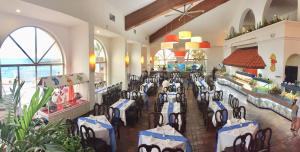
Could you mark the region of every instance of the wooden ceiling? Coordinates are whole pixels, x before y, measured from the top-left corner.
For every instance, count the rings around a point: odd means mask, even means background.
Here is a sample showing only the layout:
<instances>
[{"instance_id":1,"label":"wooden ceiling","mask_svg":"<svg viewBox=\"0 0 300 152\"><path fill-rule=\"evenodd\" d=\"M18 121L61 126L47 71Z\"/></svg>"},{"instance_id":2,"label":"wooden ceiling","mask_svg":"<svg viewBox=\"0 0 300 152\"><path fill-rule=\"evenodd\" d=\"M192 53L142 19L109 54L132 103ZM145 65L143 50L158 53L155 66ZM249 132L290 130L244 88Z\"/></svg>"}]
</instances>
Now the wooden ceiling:
<instances>
[{"instance_id":1,"label":"wooden ceiling","mask_svg":"<svg viewBox=\"0 0 300 152\"><path fill-rule=\"evenodd\" d=\"M125 16L125 30L130 30L130 29L148 21L160 15L164 14L168 11L173 8L177 8L187 3L194 1L195 0L156 0L156 1L136 11Z\"/></svg>"},{"instance_id":2,"label":"wooden ceiling","mask_svg":"<svg viewBox=\"0 0 300 152\"><path fill-rule=\"evenodd\" d=\"M142 24L158 16L165 14L172 9L181 7L185 4L192 2L197 0L156 0L156 1L136 11L125 16L125 29L128 30L132 28ZM184 16L180 21L178 16L177 18L176 18L152 34L150 36L150 43L151 43L158 39L162 37L166 34L176 29L189 22L195 18L211 10L228 1L230 0L204 0L199 3L193 7L192 7L190 11L204 10L205 12L201 12L193 14L193 17L188 16Z\"/></svg>"}]
</instances>

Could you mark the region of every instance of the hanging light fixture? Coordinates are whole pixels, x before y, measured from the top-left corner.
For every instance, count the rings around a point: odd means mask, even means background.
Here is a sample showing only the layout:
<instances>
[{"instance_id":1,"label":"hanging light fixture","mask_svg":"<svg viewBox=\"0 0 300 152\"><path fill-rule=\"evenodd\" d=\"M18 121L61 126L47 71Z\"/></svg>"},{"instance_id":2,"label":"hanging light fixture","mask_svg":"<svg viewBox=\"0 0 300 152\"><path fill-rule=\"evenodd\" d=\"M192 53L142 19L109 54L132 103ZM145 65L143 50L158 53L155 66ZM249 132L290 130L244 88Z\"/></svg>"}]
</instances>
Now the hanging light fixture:
<instances>
[{"instance_id":1,"label":"hanging light fixture","mask_svg":"<svg viewBox=\"0 0 300 152\"><path fill-rule=\"evenodd\" d=\"M192 50L199 49L199 43L197 42L185 42L185 49L188 50Z\"/></svg>"},{"instance_id":2,"label":"hanging light fixture","mask_svg":"<svg viewBox=\"0 0 300 152\"><path fill-rule=\"evenodd\" d=\"M190 39L192 37L192 33L189 31L180 31L179 34L179 39L184 39L182 40Z\"/></svg>"},{"instance_id":3,"label":"hanging light fixture","mask_svg":"<svg viewBox=\"0 0 300 152\"><path fill-rule=\"evenodd\" d=\"M185 57L186 53L185 49L180 49L175 51L174 50L174 55L177 57Z\"/></svg>"},{"instance_id":4,"label":"hanging light fixture","mask_svg":"<svg viewBox=\"0 0 300 152\"><path fill-rule=\"evenodd\" d=\"M202 42L202 37L198 36L193 36L195 37L191 37L191 42L198 42L198 43Z\"/></svg>"},{"instance_id":5,"label":"hanging light fixture","mask_svg":"<svg viewBox=\"0 0 300 152\"><path fill-rule=\"evenodd\" d=\"M199 43L199 47L202 48L211 48L211 46L210 42L206 41L202 41L204 42Z\"/></svg>"},{"instance_id":6,"label":"hanging light fixture","mask_svg":"<svg viewBox=\"0 0 300 152\"><path fill-rule=\"evenodd\" d=\"M178 36L177 35L169 34L171 35L166 35L164 38L164 42L173 43L178 43L179 41Z\"/></svg>"},{"instance_id":7,"label":"hanging light fixture","mask_svg":"<svg viewBox=\"0 0 300 152\"><path fill-rule=\"evenodd\" d=\"M163 42L161 44L161 49L173 49L173 43Z\"/></svg>"}]
</instances>

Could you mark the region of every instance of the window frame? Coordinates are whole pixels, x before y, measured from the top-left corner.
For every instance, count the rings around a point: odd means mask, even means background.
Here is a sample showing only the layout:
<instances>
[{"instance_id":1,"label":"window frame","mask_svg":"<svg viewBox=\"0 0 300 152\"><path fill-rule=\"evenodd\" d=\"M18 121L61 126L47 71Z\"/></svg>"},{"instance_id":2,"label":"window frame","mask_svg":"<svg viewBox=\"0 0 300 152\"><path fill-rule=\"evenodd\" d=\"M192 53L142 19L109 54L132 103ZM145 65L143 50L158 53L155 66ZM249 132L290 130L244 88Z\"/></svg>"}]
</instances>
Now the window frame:
<instances>
[{"instance_id":1,"label":"window frame","mask_svg":"<svg viewBox=\"0 0 300 152\"><path fill-rule=\"evenodd\" d=\"M98 39L96 38L94 38L94 42L95 41L99 44L100 44L101 47L104 54L105 60L103 61L97 61L97 56L95 48L95 44L94 47L94 52L96 56L96 67L98 64L99 68L101 64L104 64L105 66L105 72L104 76L105 75L102 82L105 81L103 82L107 82L108 74L108 64L106 63L108 63L107 59L108 61L107 54L107 50L103 43ZM95 73L96 75L96 71L95 69ZM98 83L100 82L96 82L94 83Z\"/></svg>"},{"instance_id":2,"label":"window frame","mask_svg":"<svg viewBox=\"0 0 300 152\"><path fill-rule=\"evenodd\" d=\"M34 67L35 69L35 83L37 88L38 84L38 67L47 66L51 67L50 68L50 76L54 75L53 74L53 66L62 66L62 75L65 74L65 60L63 50L59 42L53 34L43 28L36 26L23 26L13 30L8 34L0 45L0 52L1 50L3 45L9 37L20 50L16 50L16 51L20 51L21 50L25 55L32 63L28 64L1 64L0 62L0 97L4 96L3 95L2 76L2 68L9 67L16 67L17 69L17 76L18 84L20 84L20 67ZM35 55L33 60L28 54L27 54L25 49L15 40L12 35L15 32L23 28L34 28L34 39ZM50 36L54 41L49 47L43 54L40 58L39 60L38 57L38 36L37 31L38 29L44 32ZM55 44L58 46L61 58L61 63L45 63L41 62L44 58L51 50Z\"/></svg>"}]
</instances>

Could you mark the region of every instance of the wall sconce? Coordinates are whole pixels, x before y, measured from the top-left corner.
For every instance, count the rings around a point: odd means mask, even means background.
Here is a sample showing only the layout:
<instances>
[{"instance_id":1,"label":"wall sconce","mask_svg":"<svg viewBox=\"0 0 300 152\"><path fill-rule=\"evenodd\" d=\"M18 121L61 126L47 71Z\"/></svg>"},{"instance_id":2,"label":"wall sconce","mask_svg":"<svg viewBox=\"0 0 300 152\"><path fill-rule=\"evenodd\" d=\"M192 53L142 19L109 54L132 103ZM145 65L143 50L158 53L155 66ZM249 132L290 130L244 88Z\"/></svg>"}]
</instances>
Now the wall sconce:
<instances>
[{"instance_id":1,"label":"wall sconce","mask_svg":"<svg viewBox=\"0 0 300 152\"><path fill-rule=\"evenodd\" d=\"M149 59L150 64L151 62L152 64L153 59L151 56Z\"/></svg>"},{"instance_id":2,"label":"wall sconce","mask_svg":"<svg viewBox=\"0 0 300 152\"><path fill-rule=\"evenodd\" d=\"M140 60L141 64L144 64L144 55L143 57L142 55Z\"/></svg>"},{"instance_id":3,"label":"wall sconce","mask_svg":"<svg viewBox=\"0 0 300 152\"><path fill-rule=\"evenodd\" d=\"M125 57L125 63L127 67L129 65L129 61L130 61L128 53L127 53Z\"/></svg>"},{"instance_id":4,"label":"wall sconce","mask_svg":"<svg viewBox=\"0 0 300 152\"><path fill-rule=\"evenodd\" d=\"M95 53L90 53L89 58L89 62L90 70L93 72L95 72L96 62L96 57Z\"/></svg>"}]
</instances>

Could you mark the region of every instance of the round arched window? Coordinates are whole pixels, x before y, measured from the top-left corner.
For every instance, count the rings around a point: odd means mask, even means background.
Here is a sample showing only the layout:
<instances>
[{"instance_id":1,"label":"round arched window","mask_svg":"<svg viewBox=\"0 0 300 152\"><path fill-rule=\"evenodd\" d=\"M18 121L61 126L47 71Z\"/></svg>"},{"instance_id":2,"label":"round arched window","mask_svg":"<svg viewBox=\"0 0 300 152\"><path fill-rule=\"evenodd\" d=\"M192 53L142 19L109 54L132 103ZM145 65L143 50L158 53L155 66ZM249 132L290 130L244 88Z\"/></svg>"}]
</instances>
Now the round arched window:
<instances>
[{"instance_id":1,"label":"round arched window","mask_svg":"<svg viewBox=\"0 0 300 152\"><path fill-rule=\"evenodd\" d=\"M94 42L94 49L96 57L96 61L95 78L95 82L99 82L106 81L107 68L107 64L106 55L105 49L102 43L99 41L95 39Z\"/></svg>"},{"instance_id":2,"label":"round arched window","mask_svg":"<svg viewBox=\"0 0 300 152\"><path fill-rule=\"evenodd\" d=\"M173 51L166 49L162 49L164 50L160 50L155 54L154 59L154 68L157 69L162 68L162 67L167 65L170 62L175 62L176 60L176 58L174 52L171 52Z\"/></svg>"},{"instance_id":3,"label":"round arched window","mask_svg":"<svg viewBox=\"0 0 300 152\"><path fill-rule=\"evenodd\" d=\"M29 103L32 95L36 89L36 85L40 77L43 77L64 74L64 62L61 50L59 45L57 41L47 32L40 28L36 27L24 27L14 31L6 38L1 46L0 51L0 69L1 95L10 94L10 88L12 87L14 79L16 78L20 81L26 81L21 92L21 100L22 104Z\"/></svg>"}]
</instances>

